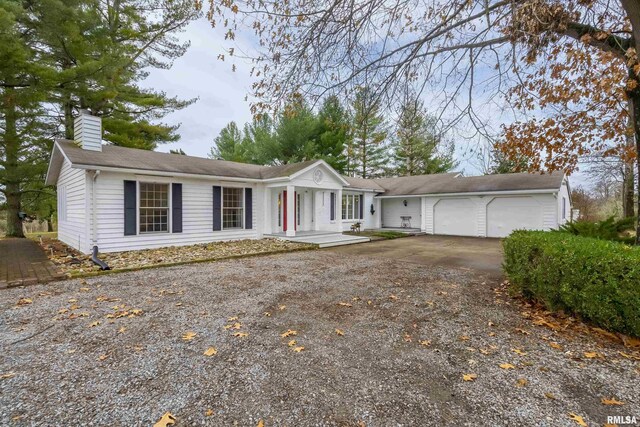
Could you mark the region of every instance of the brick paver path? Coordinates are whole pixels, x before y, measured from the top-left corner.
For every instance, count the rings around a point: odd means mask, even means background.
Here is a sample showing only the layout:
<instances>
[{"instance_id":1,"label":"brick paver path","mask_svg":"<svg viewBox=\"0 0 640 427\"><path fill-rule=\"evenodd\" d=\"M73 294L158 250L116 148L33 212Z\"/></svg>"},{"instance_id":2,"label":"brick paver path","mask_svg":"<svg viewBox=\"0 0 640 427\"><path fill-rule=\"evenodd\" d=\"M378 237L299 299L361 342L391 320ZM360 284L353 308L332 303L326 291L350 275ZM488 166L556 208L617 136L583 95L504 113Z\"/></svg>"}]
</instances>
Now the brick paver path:
<instances>
[{"instance_id":1,"label":"brick paver path","mask_svg":"<svg viewBox=\"0 0 640 427\"><path fill-rule=\"evenodd\" d=\"M40 283L62 278L65 276L57 270L53 263L49 260L40 246L32 240L25 238L6 238L0 240L0 289L16 286Z\"/></svg>"}]
</instances>

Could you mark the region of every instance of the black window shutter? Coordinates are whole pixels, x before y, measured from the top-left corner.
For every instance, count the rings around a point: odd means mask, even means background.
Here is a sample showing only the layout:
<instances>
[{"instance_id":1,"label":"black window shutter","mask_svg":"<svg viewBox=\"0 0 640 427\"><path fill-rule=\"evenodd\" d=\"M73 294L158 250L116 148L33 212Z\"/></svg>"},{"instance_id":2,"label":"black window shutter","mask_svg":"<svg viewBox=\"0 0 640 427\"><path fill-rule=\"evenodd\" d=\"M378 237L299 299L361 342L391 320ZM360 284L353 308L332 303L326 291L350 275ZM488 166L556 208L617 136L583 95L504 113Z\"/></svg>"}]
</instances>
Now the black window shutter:
<instances>
[{"instance_id":1,"label":"black window shutter","mask_svg":"<svg viewBox=\"0 0 640 427\"><path fill-rule=\"evenodd\" d=\"M137 193L137 186L136 181L132 181L124 180L124 235L136 235L137 222L136 213Z\"/></svg>"},{"instance_id":2,"label":"black window shutter","mask_svg":"<svg viewBox=\"0 0 640 427\"><path fill-rule=\"evenodd\" d=\"M331 221L335 220L335 212L336 198L336 194L333 192L331 192L330 195L330 219Z\"/></svg>"},{"instance_id":3,"label":"black window shutter","mask_svg":"<svg viewBox=\"0 0 640 427\"><path fill-rule=\"evenodd\" d=\"M253 222L252 211L252 188L245 188L245 229L252 229L253 227L252 220Z\"/></svg>"},{"instance_id":4,"label":"black window shutter","mask_svg":"<svg viewBox=\"0 0 640 427\"><path fill-rule=\"evenodd\" d=\"M222 222L221 224L222 217L221 213L222 211L222 188L219 186L213 186L213 231L220 231L222 228Z\"/></svg>"},{"instance_id":5,"label":"black window shutter","mask_svg":"<svg viewBox=\"0 0 640 427\"><path fill-rule=\"evenodd\" d=\"M359 211L360 209L359 215L359 219L364 219L364 195L359 195L360 200L359 205Z\"/></svg>"},{"instance_id":6,"label":"black window shutter","mask_svg":"<svg viewBox=\"0 0 640 427\"><path fill-rule=\"evenodd\" d=\"M172 183L172 191L171 189L172 197L172 233L182 233L182 183Z\"/></svg>"}]
</instances>

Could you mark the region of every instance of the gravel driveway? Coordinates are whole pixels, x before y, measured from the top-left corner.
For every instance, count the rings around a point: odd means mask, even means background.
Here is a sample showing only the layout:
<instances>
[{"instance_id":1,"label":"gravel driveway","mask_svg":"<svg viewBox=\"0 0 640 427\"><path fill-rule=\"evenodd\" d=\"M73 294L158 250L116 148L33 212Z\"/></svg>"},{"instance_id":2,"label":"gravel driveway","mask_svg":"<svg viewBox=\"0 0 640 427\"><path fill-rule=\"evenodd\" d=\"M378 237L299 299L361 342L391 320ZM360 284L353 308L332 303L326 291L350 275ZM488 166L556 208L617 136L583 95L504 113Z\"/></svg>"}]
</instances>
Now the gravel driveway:
<instances>
[{"instance_id":1,"label":"gravel driveway","mask_svg":"<svg viewBox=\"0 0 640 427\"><path fill-rule=\"evenodd\" d=\"M176 426L256 426L262 419L265 426L514 425L549 426L578 426L570 414L581 417L590 425L603 425L608 415L640 416L639 370L631 349L593 337L537 326L522 316L523 306L503 294L499 283L476 271L412 263L329 250L323 250L150 270L0 291L0 425L118 426L153 425L166 411L176 416ZM620 400L625 405L603 405L601 398Z\"/></svg>"}]
</instances>

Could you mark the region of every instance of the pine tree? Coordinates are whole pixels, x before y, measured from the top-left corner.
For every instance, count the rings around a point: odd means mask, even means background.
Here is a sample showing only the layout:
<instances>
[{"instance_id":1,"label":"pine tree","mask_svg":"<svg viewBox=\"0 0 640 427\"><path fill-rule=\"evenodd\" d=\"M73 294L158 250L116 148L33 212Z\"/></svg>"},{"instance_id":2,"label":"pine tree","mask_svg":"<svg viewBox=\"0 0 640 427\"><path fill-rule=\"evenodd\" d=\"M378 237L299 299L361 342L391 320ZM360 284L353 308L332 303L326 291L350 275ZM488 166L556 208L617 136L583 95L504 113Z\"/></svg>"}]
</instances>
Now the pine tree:
<instances>
[{"instance_id":1,"label":"pine tree","mask_svg":"<svg viewBox=\"0 0 640 427\"><path fill-rule=\"evenodd\" d=\"M325 98L317 115L317 125L315 139L315 148L316 158L324 160L336 170L340 173L344 173L347 166L347 159L345 155L345 148L348 144L350 139L350 125L348 113L341 103L337 96L332 95Z\"/></svg>"},{"instance_id":2,"label":"pine tree","mask_svg":"<svg viewBox=\"0 0 640 427\"><path fill-rule=\"evenodd\" d=\"M385 143L388 133L385 121L381 114L380 102L374 98L372 92L364 86L357 91L353 103L353 143L347 147L350 164L347 169L351 175L366 178L373 178L381 176L384 172L388 158Z\"/></svg>"},{"instance_id":3,"label":"pine tree","mask_svg":"<svg viewBox=\"0 0 640 427\"><path fill-rule=\"evenodd\" d=\"M219 136L214 139L215 146L211 148L211 151L209 155L210 158L246 163L250 163L252 159L250 151L249 141L245 139L241 130L237 127L236 123L232 121L222 129Z\"/></svg>"},{"instance_id":4,"label":"pine tree","mask_svg":"<svg viewBox=\"0 0 640 427\"><path fill-rule=\"evenodd\" d=\"M436 128L436 119L425 112L422 101L414 97L408 97L401 107L397 126L396 141L394 145L395 174L400 176L442 173L451 170L456 164L453 158L454 145L445 141L442 135Z\"/></svg>"},{"instance_id":5,"label":"pine tree","mask_svg":"<svg viewBox=\"0 0 640 427\"><path fill-rule=\"evenodd\" d=\"M268 159L268 163L273 164L285 164L314 159L316 154L314 141L315 121L315 116L313 112L303 100L295 99L287 105L279 115L276 130L276 144Z\"/></svg>"},{"instance_id":6,"label":"pine tree","mask_svg":"<svg viewBox=\"0 0 640 427\"><path fill-rule=\"evenodd\" d=\"M177 127L157 122L168 113L185 107L196 100L183 101L150 89L141 88L139 84L148 74L151 68L168 69L173 61L185 53L190 44L179 42L175 34L199 15L190 0L122 0L114 2L104 2L96 0L68 0L64 2L53 0L42 0L43 4L62 4L38 16L46 44L65 77L57 89L53 101L60 105L65 137L71 139L73 135L73 120L79 109L85 109L103 118L104 139L116 145L148 149L154 149L159 144L178 140Z\"/></svg>"}]
</instances>

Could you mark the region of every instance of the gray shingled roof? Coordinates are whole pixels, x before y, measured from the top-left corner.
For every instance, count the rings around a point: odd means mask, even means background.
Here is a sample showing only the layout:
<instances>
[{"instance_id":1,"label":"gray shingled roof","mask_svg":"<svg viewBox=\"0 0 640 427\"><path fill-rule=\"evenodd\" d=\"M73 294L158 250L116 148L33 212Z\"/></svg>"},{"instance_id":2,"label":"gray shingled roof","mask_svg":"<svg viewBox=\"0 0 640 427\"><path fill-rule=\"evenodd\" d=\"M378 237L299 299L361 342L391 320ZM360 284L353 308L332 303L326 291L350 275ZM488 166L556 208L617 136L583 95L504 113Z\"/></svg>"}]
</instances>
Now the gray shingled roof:
<instances>
[{"instance_id":1,"label":"gray shingled roof","mask_svg":"<svg viewBox=\"0 0 640 427\"><path fill-rule=\"evenodd\" d=\"M73 164L78 165L142 170L235 178L255 179L259 180L288 177L318 162L314 160L278 166L265 166L143 150L103 144L102 152L83 150L74 141L64 140L57 140L58 145ZM454 172L452 173L390 178L370 179L342 176L352 188L374 190L384 196L392 196L455 193L477 193L497 191L542 190L556 190L560 188L565 174L559 172L548 174L510 174L464 177ZM48 176L47 182L53 184L57 178L57 172L52 176Z\"/></svg>"},{"instance_id":2,"label":"gray shingled roof","mask_svg":"<svg viewBox=\"0 0 640 427\"><path fill-rule=\"evenodd\" d=\"M375 179L376 183L385 189L383 196L406 195L441 194L450 193L463 193L530 190L556 190L560 188L564 175L561 171L547 174L523 173L477 176L465 177L455 173L389 178Z\"/></svg>"},{"instance_id":3,"label":"gray shingled roof","mask_svg":"<svg viewBox=\"0 0 640 427\"><path fill-rule=\"evenodd\" d=\"M58 144L65 154L73 164L101 167L108 167L191 174L199 175L218 176L237 178L262 179L285 177L295 173L314 163L316 161L309 161L272 167L196 157L107 145L103 145L102 152L84 150L73 141L59 139Z\"/></svg>"}]
</instances>

